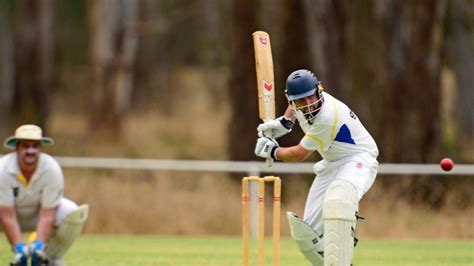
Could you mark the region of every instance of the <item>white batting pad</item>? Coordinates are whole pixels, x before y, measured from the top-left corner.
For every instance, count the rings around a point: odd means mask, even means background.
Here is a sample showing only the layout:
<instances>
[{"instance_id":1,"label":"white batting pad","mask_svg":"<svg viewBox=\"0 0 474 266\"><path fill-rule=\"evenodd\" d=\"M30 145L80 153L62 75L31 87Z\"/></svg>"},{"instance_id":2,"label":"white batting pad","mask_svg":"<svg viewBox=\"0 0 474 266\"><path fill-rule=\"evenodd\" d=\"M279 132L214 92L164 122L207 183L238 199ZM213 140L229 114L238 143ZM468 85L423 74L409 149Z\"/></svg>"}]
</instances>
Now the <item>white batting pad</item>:
<instances>
[{"instance_id":1,"label":"white batting pad","mask_svg":"<svg viewBox=\"0 0 474 266\"><path fill-rule=\"evenodd\" d=\"M325 265L338 266L346 266L351 265L354 245L354 237L351 231L355 230L356 218L356 213L358 210L358 198L356 189L351 183L345 180L335 180L328 186L325 197L323 210L324 228L324 243Z\"/></svg>"},{"instance_id":2,"label":"white batting pad","mask_svg":"<svg viewBox=\"0 0 474 266\"><path fill-rule=\"evenodd\" d=\"M89 205L85 204L78 207L78 209L66 216L59 225L48 242L46 250L46 256L49 258L62 258L66 252L71 246L76 239L80 236L82 229L88 217L89 209Z\"/></svg>"},{"instance_id":3,"label":"white batting pad","mask_svg":"<svg viewBox=\"0 0 474 266\"><path fill-rule=\"evenodd\" d=\"M314 266L322 266L324 263L323 254L324 248L324 244L318 233L313 230L310 226L300 219L295 214L291 212L287 212L287 215L291 231L291 236L296 242L300 250L304 255L312 264Z\"/></svg>"}]
</instances>

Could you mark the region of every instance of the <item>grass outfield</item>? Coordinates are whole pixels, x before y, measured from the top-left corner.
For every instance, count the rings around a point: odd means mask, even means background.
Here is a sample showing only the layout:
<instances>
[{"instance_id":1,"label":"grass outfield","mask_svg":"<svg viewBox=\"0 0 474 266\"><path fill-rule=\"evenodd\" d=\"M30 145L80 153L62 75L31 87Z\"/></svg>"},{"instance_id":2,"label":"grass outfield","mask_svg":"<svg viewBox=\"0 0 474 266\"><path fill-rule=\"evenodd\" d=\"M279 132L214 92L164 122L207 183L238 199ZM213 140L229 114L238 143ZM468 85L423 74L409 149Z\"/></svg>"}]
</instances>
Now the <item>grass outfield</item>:
<instances>
[{"instance_id":1,"label":"grass outfield","mask_svg":"<svg viewBox=\"0 0 474 266\"><path fill-rule=\"evenodd\" d=\"M241 265L241 238L221 237L206 238L202 237L158 237L136 236L95 236L87 235L82 237L73 247L66 257L66 262L71 266L86 266L96 265L101 266L116 265L171 265L175 266L184 265L209 265L222 266ZM362 239L355 250L354 265L474 265L474 241L392 241L368 240ZM294 242L290 239L284 238L281 243L281 265L309 265L298 251ZM12 254L4 242L0 244L0 264L4 265L11 259ZM267 265L271 265L271 241L267 242ZM255 257L252 257L251 265L255 265Z\"/></svg>"}]
</instances>

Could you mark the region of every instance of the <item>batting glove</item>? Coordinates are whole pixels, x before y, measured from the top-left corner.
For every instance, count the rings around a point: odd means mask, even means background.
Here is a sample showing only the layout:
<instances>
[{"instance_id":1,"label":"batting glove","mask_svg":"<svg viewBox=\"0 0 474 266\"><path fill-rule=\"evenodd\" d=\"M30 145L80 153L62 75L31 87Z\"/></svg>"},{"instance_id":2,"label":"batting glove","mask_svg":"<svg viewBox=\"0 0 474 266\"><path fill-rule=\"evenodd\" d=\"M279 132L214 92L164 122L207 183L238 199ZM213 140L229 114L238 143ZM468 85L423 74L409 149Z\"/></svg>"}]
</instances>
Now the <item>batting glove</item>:
<instances>
[{"instance_id":1,"label":"batting glove","mask_svg":"<svg viewBox=\"0 0 474 266\"><path fill-rule=\"evenodd\" d=\"M258 133L260 137L264 137L265 136L265 132L271 131L272 133L272 137L275 139L279 138L291 132L292 129L294 125L294 123L289 119L284 116L279 117L279 118L260 124L257 128Z\"/></svg>"},{"instance_id":2,"label":"batting glove","mask_svg":"<svg viewBox=\"0 0 474 266\"><path fill-rule=\"evenodd\" d=\"M27 245L23 242L18 242L20 243L15 244L14 249L15 250L13 250L15 254L13 259L10 265L19 266L27 266L27 261L29 253L29 249Z\"/></svg>"},{"instance_id":3,"label":"batting glove","mask_svg":"<svg viewBox=\"0 0 474 266\"><path fill-rule=\"evenodd\" d=\"M277 160L276 155L276 151L279 146L278 142L276 140L265 137L261 137L257 139L257 143L255 149L255 154L260 157L264 158L268 158L272 159Z\"/></svg>"}]
</instances>

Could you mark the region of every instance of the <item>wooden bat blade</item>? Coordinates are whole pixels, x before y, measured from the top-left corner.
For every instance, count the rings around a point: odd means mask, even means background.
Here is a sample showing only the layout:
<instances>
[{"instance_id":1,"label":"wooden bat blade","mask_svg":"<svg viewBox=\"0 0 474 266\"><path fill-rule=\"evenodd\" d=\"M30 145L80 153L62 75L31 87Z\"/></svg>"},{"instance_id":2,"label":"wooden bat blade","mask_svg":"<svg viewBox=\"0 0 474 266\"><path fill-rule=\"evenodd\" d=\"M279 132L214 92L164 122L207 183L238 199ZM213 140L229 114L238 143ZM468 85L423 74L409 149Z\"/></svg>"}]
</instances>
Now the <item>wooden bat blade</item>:
<instances>
[{"instance_id":1,"label":"wooden bat blade","mask_svg":"<svg viewBox=\"0 0 474 266\"><path fill-rule=\"evenodd\" d=\"M252 34L255 54L256 70L258 94L259 108L259 117L264 121L268 121L275 118L275 88L271 44L269 34L263 31L257 31Z\"/></svg>"},{"instance_id":2,"label":"wooden bat blade","mask_svg":"<svg viewBox=\"0 0 474 266\"><path fill-rule=\"evenodd\" d=\"M275 91L274 78L272 54L269 34L263 31L257 31L252 34L253 38L255 57L258 94L259 108L259 117L266 122L275 119ZM269 167L273 165L273 160L269 158L265 161ZM272 131L270 130L265 132L266 136L272 138Z\"/></svg>"}]
</instances>

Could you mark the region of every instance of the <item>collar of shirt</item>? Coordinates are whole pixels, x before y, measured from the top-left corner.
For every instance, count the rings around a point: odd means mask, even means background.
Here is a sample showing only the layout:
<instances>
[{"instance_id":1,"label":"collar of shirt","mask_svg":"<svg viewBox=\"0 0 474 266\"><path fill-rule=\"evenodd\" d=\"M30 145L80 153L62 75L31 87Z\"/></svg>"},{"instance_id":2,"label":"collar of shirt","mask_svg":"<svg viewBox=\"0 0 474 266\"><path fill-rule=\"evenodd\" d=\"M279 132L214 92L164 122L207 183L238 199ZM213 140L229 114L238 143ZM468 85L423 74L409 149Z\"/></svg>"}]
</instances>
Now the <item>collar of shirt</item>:
<instances>
[{"instance_id":1,"label":"collar of shirt","mask_svg":"<svg viewBox=\"0 0 474 266\"><path fill-rule=\"evenodd\" d=\"M27 182L20 170L17 159L17 153L13 152L10 159L11 160L8 164L7 168L7 172L15 177L19 182L23 184L24 187L28 187L28 185L38 178L45 169L44 165L43 164L42 153L39 155L37 168L28 183L28 180Z\"/></svg>"}]
</instances>

